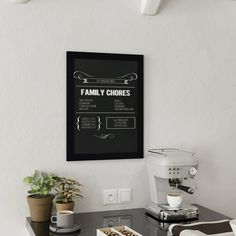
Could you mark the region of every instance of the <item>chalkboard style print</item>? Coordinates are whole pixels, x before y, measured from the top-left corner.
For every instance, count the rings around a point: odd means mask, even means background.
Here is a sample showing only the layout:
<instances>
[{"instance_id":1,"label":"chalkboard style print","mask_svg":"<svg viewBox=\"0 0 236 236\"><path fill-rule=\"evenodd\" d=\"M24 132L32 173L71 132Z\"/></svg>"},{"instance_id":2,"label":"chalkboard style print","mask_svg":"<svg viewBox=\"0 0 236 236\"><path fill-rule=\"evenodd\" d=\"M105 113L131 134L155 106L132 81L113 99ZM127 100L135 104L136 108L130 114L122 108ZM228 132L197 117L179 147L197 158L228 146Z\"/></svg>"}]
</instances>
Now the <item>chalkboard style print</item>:
<instances>
[{"instance_id":1,"label":"chalkboard style print","mask_svg":"<svg viewBox=\"0 0 236 236\"><path fill-rule=\"evenodd\" d=\"M86 160L119 159L132 158L143 158L143 55L113 54L76 52L67 52L67 161Z\"/></svg>"}]
</instances>

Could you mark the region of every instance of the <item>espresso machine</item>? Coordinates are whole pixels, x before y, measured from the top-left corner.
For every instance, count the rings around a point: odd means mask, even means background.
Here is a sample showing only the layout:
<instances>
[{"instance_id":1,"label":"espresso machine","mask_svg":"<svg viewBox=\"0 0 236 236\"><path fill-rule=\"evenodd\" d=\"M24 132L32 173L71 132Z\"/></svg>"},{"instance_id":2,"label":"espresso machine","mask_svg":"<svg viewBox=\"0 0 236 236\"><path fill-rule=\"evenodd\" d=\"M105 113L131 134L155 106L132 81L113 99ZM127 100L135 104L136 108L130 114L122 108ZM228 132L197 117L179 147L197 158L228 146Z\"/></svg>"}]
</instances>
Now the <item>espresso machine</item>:
<instances>
[{"instance_id":1,"label":"espresso machine","mask_svg":"<svg viewBox=\"0 0 236 236\"><path fill-rule=\"evenodd\" d=\"M196 174L198 166L198 161L194 153L177 149L167 148L163 149L153 149L149 150L149 154L147 158L147 165L150 188L151 202L146 208L146 213L151 216L160 221L165 222L180 222L192 220L197 219L199 215L199 211L197 207L186 203L188 202L184 200L189 196L184 196L184 199L182 203L180 207L176 208L170 207L167 202L167 194L173 192L180 192L184 195L193 195L194 193L194 188L186 185L186 183L189 184Z\"/></svg>"}]
</instances>

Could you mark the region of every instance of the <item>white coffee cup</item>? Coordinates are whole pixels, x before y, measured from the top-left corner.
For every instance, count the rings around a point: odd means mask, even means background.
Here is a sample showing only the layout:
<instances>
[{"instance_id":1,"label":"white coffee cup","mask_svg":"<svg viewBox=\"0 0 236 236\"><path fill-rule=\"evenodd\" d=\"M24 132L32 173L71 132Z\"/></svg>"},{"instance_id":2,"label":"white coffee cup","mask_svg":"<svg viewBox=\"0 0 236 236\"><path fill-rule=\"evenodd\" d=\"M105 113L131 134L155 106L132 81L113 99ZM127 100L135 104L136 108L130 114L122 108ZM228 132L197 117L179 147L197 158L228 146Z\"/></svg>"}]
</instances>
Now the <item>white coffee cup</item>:
<instances>
[{"instance_id":1,"label":"white coffee cup","mask_svg":"<svg viewBox=\"0 0 236 236\"><path fill-rule=\"evenodd\" d=\"M180 193L171 193L167 194L167 201L170 206L170 207L177 208L181 206L182 199L183 195Z\"/></svg>"},{"instance_id":2,"label":"white coffee cup","mask_svg":"<svg viewBox=\"0 0 236 236\"><path fill-rule=\"evenodd\" d=\"M236 236L236 219L229 221L231 227L235 236Z\"/></svg>"},{"instance_id":3,"label":"white coffee cup","mask_svg":"<svg viewBox=\"0 0 236 236\"><path fill-rule=\"evenodd\" d=\"M59 211L56 216L52 216L51 218L51 222L57 224L57 227L68 228L72 228L74 225L74 212L72 211L65 210L63 211Z\"/></svg>"}]
</instances>

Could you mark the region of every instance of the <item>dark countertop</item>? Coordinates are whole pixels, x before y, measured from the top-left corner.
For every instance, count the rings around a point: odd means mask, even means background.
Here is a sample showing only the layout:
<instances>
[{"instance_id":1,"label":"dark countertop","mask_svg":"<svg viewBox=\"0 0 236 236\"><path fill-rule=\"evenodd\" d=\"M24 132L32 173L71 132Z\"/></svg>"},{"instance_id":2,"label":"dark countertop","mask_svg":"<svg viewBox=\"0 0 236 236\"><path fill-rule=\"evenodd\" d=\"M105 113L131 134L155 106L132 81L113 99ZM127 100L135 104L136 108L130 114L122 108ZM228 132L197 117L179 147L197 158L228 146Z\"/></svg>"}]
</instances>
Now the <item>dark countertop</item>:
<instances>
[{"instance_id":1,"label":"dark countertop","mask_svg":"<svg viewBox=\"0 0 236 236\"><path fill-rule=\"evenodd\" d=\"M128 210L121 210L100 212L80 213L76 214L75 222L81 222L81 229L79 232L70 234L61 234L59 235L81 236L96 236L96 229L109 226L126 225L130 227L138 232L144 236L166 236L168 232L162 229L168 227L168 225L159 222L150 217L145 214L145 209L130 209ZM26 218L26 225L29 232L31 236L41 236L58 235L49 231L49 222L41 223L32 222L30 218ZM216 220L229 219L229 217L223 215L211 210L201 206L197 205L199 209L200 213L200 217L198 221L212 221Z\"/></svg>"}]
</instances>

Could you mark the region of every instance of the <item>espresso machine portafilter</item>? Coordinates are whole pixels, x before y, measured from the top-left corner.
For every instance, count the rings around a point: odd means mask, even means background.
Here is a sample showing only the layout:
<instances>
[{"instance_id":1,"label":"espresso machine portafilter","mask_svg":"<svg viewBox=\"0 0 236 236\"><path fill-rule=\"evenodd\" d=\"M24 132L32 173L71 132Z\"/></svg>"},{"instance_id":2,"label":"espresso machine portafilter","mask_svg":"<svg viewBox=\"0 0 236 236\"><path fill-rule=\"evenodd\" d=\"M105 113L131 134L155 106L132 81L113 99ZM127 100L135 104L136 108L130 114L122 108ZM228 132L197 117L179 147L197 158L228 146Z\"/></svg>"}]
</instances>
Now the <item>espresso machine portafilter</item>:
<instances>
[{"instance_id":1,"label":"espresso machine portafilter","mask_svg":"<svg viewBox=\"0 0 236 236\"><path fill-rule=\"evenodd\" d=\"M189 194L193 194L194 193L194 189L191 187L186 186L181 184L182 181L180 179L176 178L172 179L169 179L169 185L174 188L177 189L181 190Z\"/></svg>"}]
</instances>

